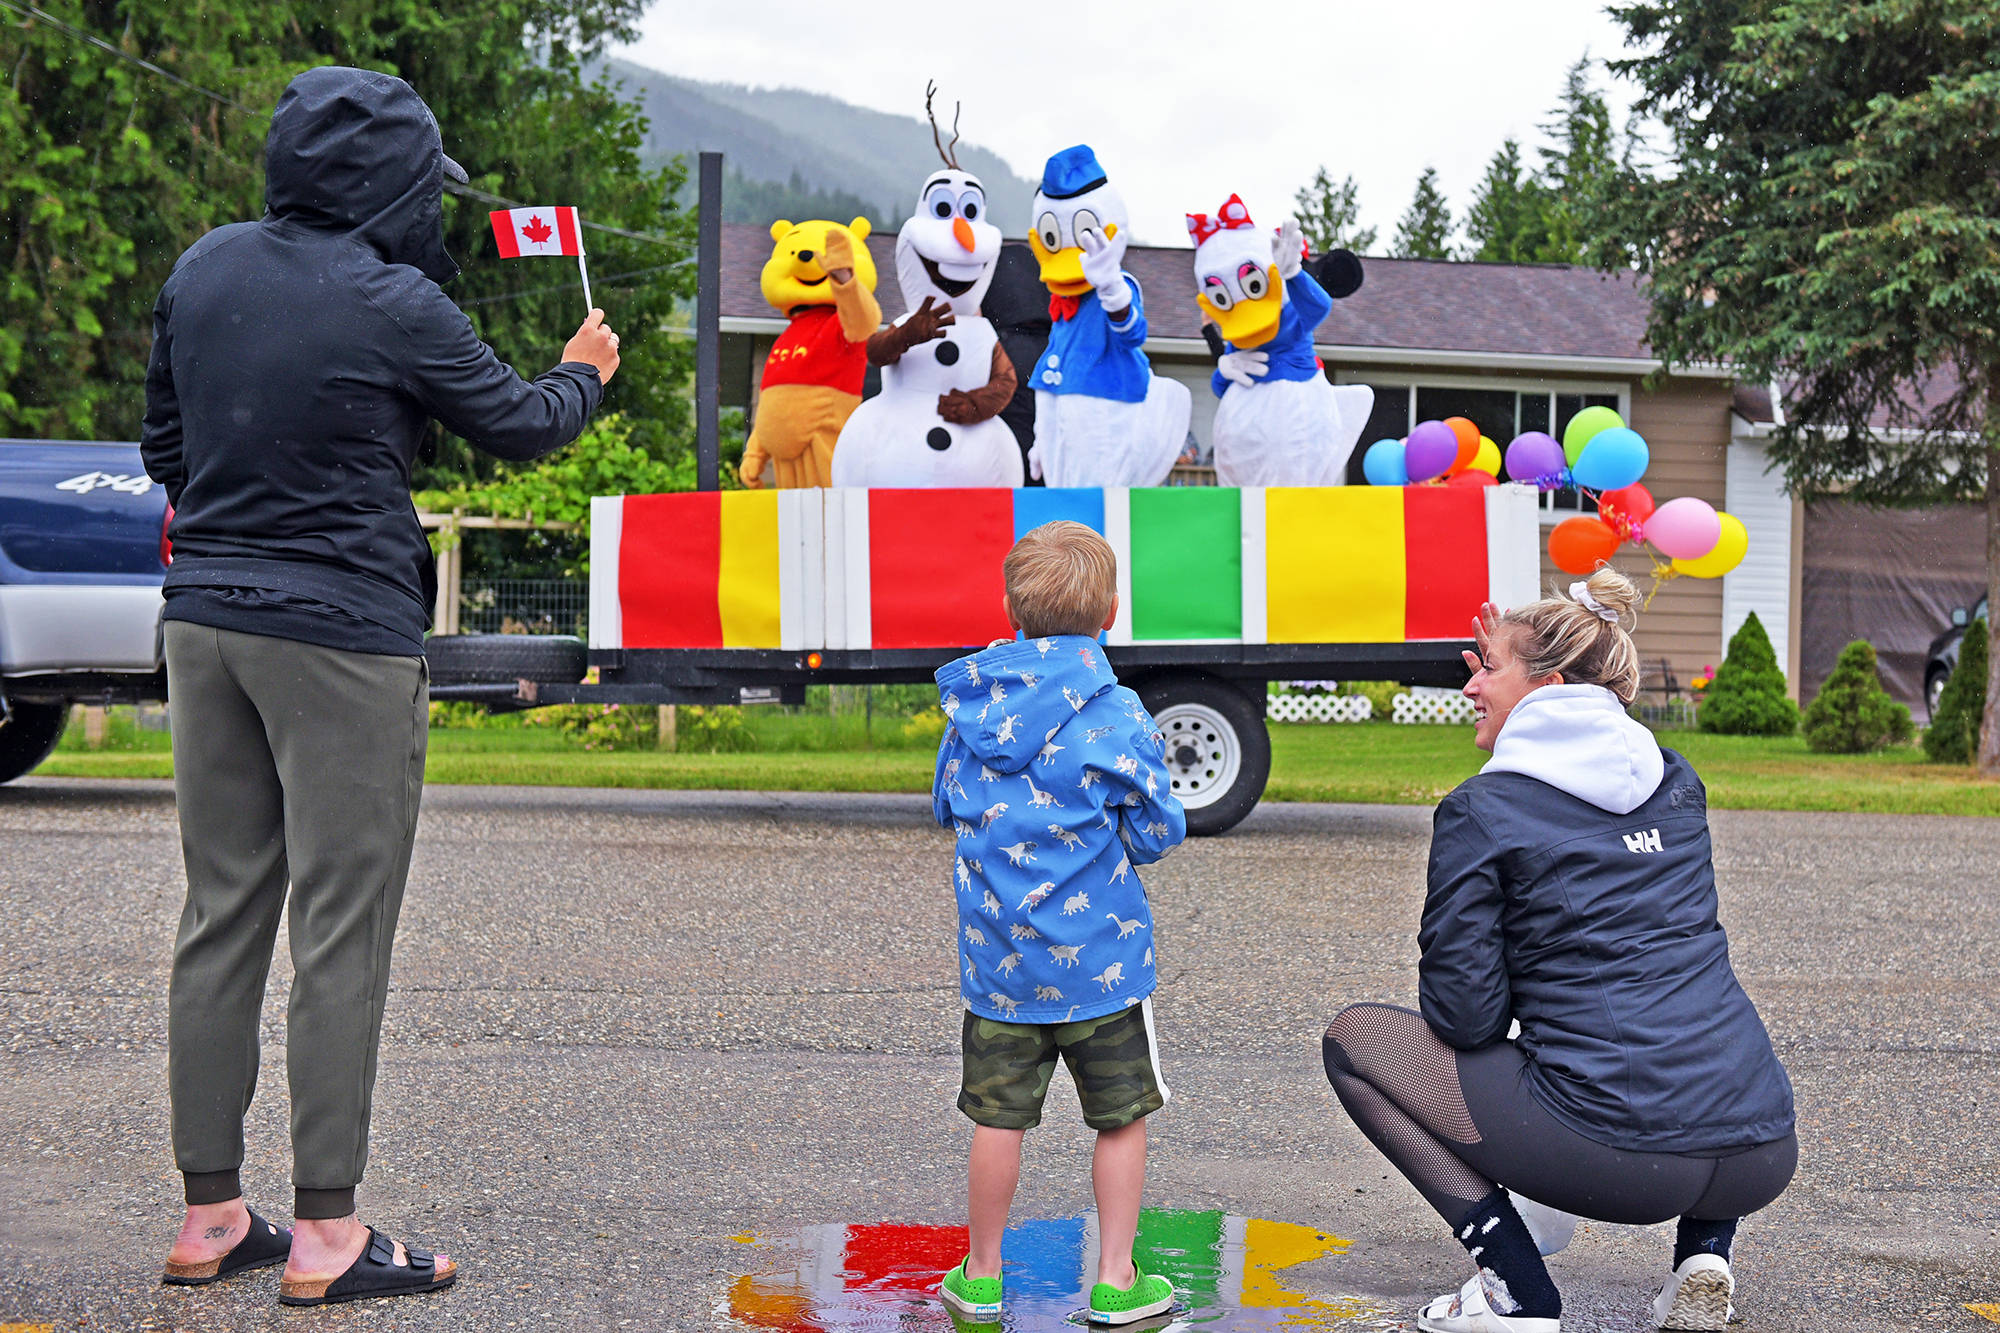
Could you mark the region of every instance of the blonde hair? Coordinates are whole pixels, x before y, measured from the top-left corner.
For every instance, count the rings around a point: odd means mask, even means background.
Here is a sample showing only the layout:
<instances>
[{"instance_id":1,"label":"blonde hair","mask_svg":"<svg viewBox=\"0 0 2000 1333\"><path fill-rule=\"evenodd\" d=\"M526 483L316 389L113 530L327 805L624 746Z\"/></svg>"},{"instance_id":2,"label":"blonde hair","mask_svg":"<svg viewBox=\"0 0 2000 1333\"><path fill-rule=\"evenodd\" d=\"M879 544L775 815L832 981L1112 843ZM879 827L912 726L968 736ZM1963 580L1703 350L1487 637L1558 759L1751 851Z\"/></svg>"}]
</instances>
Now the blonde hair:
<instances>
[{"instance_id":1,"label":"blonde hair","mask_svg":"<svg viewBox=\"0 0 2000 1333\"><path fill-rule=\"evenodd\" d=\"M1628 618L1634 628L1640 597L1632 582L1608 565L1602 564L1584 580L1585 596L1616 618L1608 619L1581 601L1560 593L1505 613L1500 623L1511 628L1510 645L1531 680L1559 672L1566 683L1599 685L1613 692L1623 703L1630 704L1636 695L1640 676L1639 654L1626 626Z\"/></svg>"},{"instance_id":2,"label":"blonde hair","mask_svg":"<svg viewBox=\"0 0 2000 1333\"><path fill-rule=\"evenodd\" d=\"M1003 561L1004 585L1014 616L1029 638L1065 634L1098 635L1111 611L1117 592L1117 565L1114 550L1102 536L1083 524L1065 519L1042 524L1020 537Z\"/></svg>"}]
</instances>

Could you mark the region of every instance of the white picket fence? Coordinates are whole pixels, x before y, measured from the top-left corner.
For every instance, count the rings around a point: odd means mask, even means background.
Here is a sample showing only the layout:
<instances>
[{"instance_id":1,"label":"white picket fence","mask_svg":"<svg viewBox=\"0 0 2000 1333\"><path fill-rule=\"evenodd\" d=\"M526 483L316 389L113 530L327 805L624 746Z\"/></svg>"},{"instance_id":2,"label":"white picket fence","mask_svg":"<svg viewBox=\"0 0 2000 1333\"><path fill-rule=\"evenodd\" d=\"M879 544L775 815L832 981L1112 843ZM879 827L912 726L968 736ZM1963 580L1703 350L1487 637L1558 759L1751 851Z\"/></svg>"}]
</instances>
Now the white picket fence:
<instances>
[{"instance_id":1,"label":"white picket fence","mask_svg":"<svg viewBox=\"0 0 2000 1333\"><path fill-rule=\"evenodd\" d=\"M1267 718L1274 722L1352 723L1368 721L1375 715L1369 698L1357 695L1267 693ZM1391 721L1401 724L1469 724L1473 719L1472 705L1461 694L1452 690L1420 687L1394 696Z\"/></svg>"},{"instance_id":2,"label":"white picket fence","mask_svg":"<svg viewBox=\"0 0 2000 1333\"><path fill-rule=\"evenodd\" d=\"M1270 721L1287 722L1345 723L1368 721L1373 715L1372 704L1367 697L1359 695L1345 696L1325 694L1267 694L1267 715Z\"/></svg>"}]
</instances>

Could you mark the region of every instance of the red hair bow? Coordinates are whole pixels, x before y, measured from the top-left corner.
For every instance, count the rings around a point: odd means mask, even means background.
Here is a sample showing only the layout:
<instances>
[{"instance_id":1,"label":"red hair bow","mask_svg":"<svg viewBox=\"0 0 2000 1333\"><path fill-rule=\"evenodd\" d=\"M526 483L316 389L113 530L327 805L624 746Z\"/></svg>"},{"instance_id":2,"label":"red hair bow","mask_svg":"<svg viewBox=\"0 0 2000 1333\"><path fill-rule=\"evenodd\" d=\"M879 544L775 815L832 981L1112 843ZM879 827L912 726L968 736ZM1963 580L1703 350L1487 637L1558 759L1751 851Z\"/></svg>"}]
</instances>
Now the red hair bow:
<instances>
[{"instance_id":1,"label":"red hair bow","mask_svg":"<svg viewBox=\"0 0 2000 1333\"><path fill-rule=\"evenodd\" d=\"M1215 216L1204 214L1187 214L1186 219L1189 232L1197 246L1221 231L1254 228L1247 209L1237 194L1232 194L1218 209Z\"/></svg>"}]
</instances>

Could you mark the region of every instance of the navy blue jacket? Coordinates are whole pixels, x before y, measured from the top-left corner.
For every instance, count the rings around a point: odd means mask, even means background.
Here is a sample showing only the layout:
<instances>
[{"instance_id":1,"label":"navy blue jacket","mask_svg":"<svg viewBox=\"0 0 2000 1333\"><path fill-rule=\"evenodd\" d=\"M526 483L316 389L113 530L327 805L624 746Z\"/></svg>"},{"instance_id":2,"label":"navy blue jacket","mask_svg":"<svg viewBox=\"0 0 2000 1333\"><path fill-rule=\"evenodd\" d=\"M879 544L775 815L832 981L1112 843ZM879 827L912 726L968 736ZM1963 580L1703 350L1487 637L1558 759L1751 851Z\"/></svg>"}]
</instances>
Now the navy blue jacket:
<instances>
[{"instance_id":1,"label":"navy blue jacket","mask_svg":"<svg viewBox=\"0 0 2000 1333\"><path fill-rule=\"evenodd\" d=\"M1697 1152L1749 1146L1782 1138L1794 1124L1792 1088L1756 1011L1734 975L1718 913L1704 786L1681 755L1664 750L1665 775L1648 797L1628 814L1617 814L1520 772L1485 772L1464 782L1436 810L1421 932L1420 1003L1428 1026L1451 1047L1471 1051L1504 1039L1516 1019L1534 1096L1558 1120L1596 1143L1636 1151Z\"/></svg>"},{"instance_id":2,"label":"navy blue jacket","mask_svg":"<svg viewBox=\"0 0 2000 1333\"><path fill-rule=\"evenodd\" d=\"M182 254L158 299L141 445L146 468L175 506L166 616L359 651L420 653L436 585L431 554L410 498L411 467L433 417L487 453L524 462L566 445L580 434L603 393L594 367L563 362L531 384L498 359L439 286L458 271L444 249L441 204L445 159L435 118L410 85L388 75L328 66L294 78L273 114L266 150L266 216L212 230Z\"/></svg>"}]
</instances>

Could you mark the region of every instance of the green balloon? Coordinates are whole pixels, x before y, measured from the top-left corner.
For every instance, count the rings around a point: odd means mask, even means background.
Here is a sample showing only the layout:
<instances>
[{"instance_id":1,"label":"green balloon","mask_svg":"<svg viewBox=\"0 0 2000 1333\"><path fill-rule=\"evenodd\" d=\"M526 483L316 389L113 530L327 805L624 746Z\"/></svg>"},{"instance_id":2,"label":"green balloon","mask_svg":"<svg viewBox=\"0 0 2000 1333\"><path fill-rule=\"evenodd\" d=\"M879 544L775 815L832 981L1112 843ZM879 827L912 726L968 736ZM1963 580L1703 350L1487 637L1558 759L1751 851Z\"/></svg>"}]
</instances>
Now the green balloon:
<instances>
[{"instance_id":1,"label":"green balloon","mask_svg":"<svg viewBox=\"0 0 2000 1333\"><path fill-rule=\"evenodd\" d=\"M1567 463L1573 467L1586 444L1596 435L1607 429L1621 427L1625 424L1615 410L1602 406L1593 406L1584 409L1571 419L1565 428L1563 436L1563 446Z\"/></svg>"}]
</instances>

